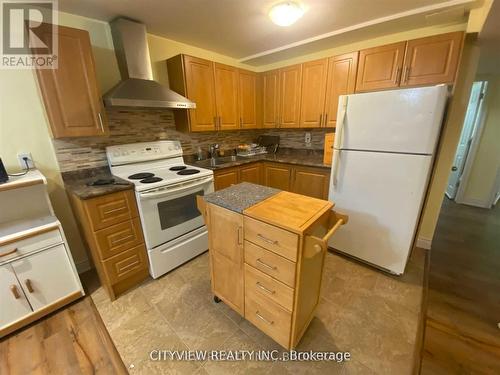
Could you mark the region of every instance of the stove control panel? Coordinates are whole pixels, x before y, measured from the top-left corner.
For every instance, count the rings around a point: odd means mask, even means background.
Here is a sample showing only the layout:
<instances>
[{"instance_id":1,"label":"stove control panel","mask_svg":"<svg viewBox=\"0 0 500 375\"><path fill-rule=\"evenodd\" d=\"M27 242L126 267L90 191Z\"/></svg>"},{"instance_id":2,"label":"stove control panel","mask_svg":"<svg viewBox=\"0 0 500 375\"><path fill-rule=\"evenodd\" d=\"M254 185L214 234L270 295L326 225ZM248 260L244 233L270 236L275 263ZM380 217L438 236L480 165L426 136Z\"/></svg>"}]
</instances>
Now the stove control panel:
<instances>
[{"instance_id":1,"label":"stove control panel","mask_svg":"<svg viewBox=\"0 0 500 375\"><path fill-rule=\"evenodd\" d=\"M180 142L176 141L156 141L152 142L146 142L113 146L110 146L106 148L108 163L112 166L164 159L182 156L182 150Z\"/></svg>"}]
</instances>

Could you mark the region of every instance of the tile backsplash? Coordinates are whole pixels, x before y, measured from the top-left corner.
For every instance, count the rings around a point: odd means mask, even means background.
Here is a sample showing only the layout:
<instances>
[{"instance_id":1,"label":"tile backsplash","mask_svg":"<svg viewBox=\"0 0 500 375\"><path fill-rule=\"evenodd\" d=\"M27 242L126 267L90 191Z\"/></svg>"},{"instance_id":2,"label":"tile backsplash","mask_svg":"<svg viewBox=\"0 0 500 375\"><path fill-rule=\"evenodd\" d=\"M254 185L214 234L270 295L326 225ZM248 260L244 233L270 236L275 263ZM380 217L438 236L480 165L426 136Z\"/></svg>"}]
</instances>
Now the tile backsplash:
<instances>
[{"instance_id":1,"label":"tile backsplash","mask_svg":"<svg viewBox=\"0 0 500 375\"><path fill-rule=\"evenodd\" d=\"M185 154L194 154L199 146L205 151L210 143L219 143L222 149L234 149L238 144L252 142L261 134L279 135L281 147L294 148L306 148L304 140L305 130L288 130L264 129L218 132L194 133L183 133L176 130L173 114L171 110L116 108L107 108L107 114L110 132L109 136L103 137L90 137L59 139L54 139L53 142L61 172L105 166L107 165L105 150L106 146L130 143L158 140L180 140ZM312 140L310 149L323 149L325 129L310 129Z\"/></svg>"}]
</instances>

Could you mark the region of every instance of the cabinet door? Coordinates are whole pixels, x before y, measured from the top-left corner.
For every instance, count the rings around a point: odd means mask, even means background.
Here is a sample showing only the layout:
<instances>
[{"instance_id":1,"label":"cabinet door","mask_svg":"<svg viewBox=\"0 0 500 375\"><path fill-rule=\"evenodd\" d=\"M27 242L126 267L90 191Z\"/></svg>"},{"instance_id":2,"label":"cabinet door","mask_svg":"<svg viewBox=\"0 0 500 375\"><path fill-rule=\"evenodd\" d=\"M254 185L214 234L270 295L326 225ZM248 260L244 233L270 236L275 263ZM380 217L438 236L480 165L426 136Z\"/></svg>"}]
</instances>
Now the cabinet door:
<instances>
[{"instance_id":1,"label":"cabinet door","mask_svg":"<svg viewBox=\"0 0 500 375\"><path fill-rule=\"evenodd\" d=\"M225 169L223 170L215 171L214 176L214 190L220 190L236 184L238 183L238 169Z\"/></svg>"},{"instance_id":2,"label":"cabinet door","mask_svg":"<svg viewBox=\"0 0 500 375\"><path fill-rule=\"evenodd\" d=\"M290 183L291 171L289 167L284 165L274 164L265 164L264 169L264 185L275 188L288 191L290 190Z\"/></svg>"},{"instance_id":3,"label":"cabinet door","mask_svg":"<svg viewBox=\"0 0 500 375\"><path fill-rule=\"evenodd\" d=\"M321 127L323 122L326 88L328 65L328 59L322 59L302 64L302 81L300 115L300 127Z\"/></svg>"},{"instance_id":4,"label":"cabinet door","mask_svg":"<svg viewBox=\"0 0 500 375\"><path fill-rule=\"evenodd\" d=\"M302 72L302 64L296 65L280 69L280 96L279 127L290 128L299 127L300 115L301 86Z\"/></svg>"},{"instance_id":5,"label":"cabinet door","mask_svg":"<svg viewBox=\"0 0 500 375\"><path fill-rule=\"evenodd\" d=\"M0 314L0 330L5 326L31 313L32 311L21 287L10 264L0 266L0 299L1 303Z\"/></svg>"},{"instance_id":6,"label":"cabinet door","mask_svg":"<svg viewBox=\"0 0 500 375\"><path fill-rule=\"evenodd\" d=\"M243 291L244 280L243 257L243 216L235 212L213 205L209 205L210 254L211 264L212 287L214 294L223 300L242 315L243 313L244 296Z\"/></svg>"},{"instance_id":7,"label":"cabinet door","mask_svg":"<svg viewBox=\"0 0 500 375\"><path fill-rule=\"evenodd\" d=\"M463 32L454 32L408 41L404 64L403 75L400 86L429 85L443 83L447 83L451 84L454 82L458 65L463 38Z\"/></svg>"},{"instance_id":8,"label":"cabinet door","mask_svg":"<svg viewBox=\"0 0 500 375\"><path fill-rule=\"evenodd\" d=\"M278 126L279 104L279 70L272 70L274 71L269 71L262 74L262 89L263 93L262 98L263 101L262 106L263 128L275 128Z\"/></svg>"},{"instance_id":9,"label":"cabinet door","mask_svg":"<svg viewBox=\"0 0 500 375\"><path fill-rule=\"evenodd\" d=\"M248 166L244 166L240 168L240 177L239 181L242 182L247 182L257 184L261 184L261 165L259 164L255 164Z\"/></svg>"},{"instance_id":10,"label":"cabinet door","mask_svg":"<svg viewBox=\"0 0 500 375\"><path fill-rule=\"evenodd\" d=\"M337 116L339 96L354 93L356 81L356 77L359 52L354 52L332 57L330 57L328 65L328 75L326 93L324 127L335 127Z\"/></svg>"},{"instance_id":11,"label":"cabinet door","mask_svg":"<svg viewBox=\"0 0 500 375\"><path fill-rule=\"evenodd\" d=\"M189 109L190 131L206 131L215 130L216 118L216 106L214 76L214 67L211 61L206 60L184 55L184 62L186 89L187 97L196 103L196 109Z\"/></svg>"},{"instance_id":12,"label":"cabinet door","mask_svg":"<svg viewBox=\"0 0 500 375\"><path fill-rule=\"evenodd\" d=\"M107 134L108 130L106 118L97 82L95 67L88 31L59 26L55 29L58 39L58 69L36 69L39 85L54 138L90 136L98 136ZM52 25L42 23L39 37L48 44L52 33Z\"/></svg>"},{"instance_id":13,"label":"cabinet door","mask_svg":"<svg viewBox=\"0 0 500 375\"><path fill-rule=\"evenodd\" d=\"M395 88L399 86L401 76L403 60L406 46L406 41L392 44L363 50L359 51L359 62L356 83L356 92Z\"/></svg>"},{"instance_id":14,"label":"cabinet door","mask_svg":"<svg viewBox=\"0 0 500 375\"><path fill-rule=\"evenodd\" d=\"M240 127L246 129L258 128L259 126L257 119L257 109L258 75L253 72L243 70L239 70L238 78L239 82L239 105L240 123Z\"/></svg>"},{"instance_id":15,"label":"cabinet door","mask_svg":"<svg viewBox=\"0 0 500 375\"><path fill-rule=\"evenodd\" d=\"M231 66L215 63L215 82L216 102L218 121L218 126L219 130L228 130L240 128L239 104L238 91L238 69Z\"/></svg>"},{"instance_id":16,"label":"cabinet door","mask_svg":"<svg viewBox=\"0 0 500 375\"><path fill-rule=\"evenodd\" d=\"M38 310L80 290L79 283L71 265L64 246L62 244L49 249L21 259L11 263L15 272L25 294L34 311Z\"/></svg>"},{"instance_id":17,"label":"cabinet door","mask_svg":"<svg viewBox=\"0 0 500 375\"><path fill-rule=\"evenodd\" d=\"M321 199L328 199L329 176L329 172L314 168L299 167L295 167L293 174L292 191L299 194Z\"/></svg>"}]
</instances>

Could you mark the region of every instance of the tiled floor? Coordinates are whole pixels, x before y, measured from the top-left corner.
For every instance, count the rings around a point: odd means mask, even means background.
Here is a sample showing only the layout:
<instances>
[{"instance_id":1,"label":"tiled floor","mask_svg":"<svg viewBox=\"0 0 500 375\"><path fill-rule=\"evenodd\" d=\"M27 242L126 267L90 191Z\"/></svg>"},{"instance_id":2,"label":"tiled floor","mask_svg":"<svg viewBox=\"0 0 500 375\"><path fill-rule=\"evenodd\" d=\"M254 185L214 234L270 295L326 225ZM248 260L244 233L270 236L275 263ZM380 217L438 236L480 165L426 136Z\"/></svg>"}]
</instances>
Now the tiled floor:
<instances>
[{"instance_id":1,"label":"tiled floor","mask_svg":"<svg viewBox=\"0 0 500 375\"><path fill-rule=\"evenodd\" d=\"M350 351L352 359L341 364L333 362L191 362L169 361L156 362L149 359L149 352L153 349L172 350L241 350L262 350L273 349L282 350L277 344L240 316L222 303L214 303L210 288L208 253L203 254L190 262L157 280L147 282L111 303L101 287L92 293L92 297L103 320L124 362L131 374L175 373L180 374L220 374L257 373L290 374L315 373L370 374L385 373L410 374L413 369L422 294L424 255L417 249L403 277L393 277L335 254L328 253L324 277L321 302L316 315L296 350L339 351Z\"/></svg>"}]
</instances>

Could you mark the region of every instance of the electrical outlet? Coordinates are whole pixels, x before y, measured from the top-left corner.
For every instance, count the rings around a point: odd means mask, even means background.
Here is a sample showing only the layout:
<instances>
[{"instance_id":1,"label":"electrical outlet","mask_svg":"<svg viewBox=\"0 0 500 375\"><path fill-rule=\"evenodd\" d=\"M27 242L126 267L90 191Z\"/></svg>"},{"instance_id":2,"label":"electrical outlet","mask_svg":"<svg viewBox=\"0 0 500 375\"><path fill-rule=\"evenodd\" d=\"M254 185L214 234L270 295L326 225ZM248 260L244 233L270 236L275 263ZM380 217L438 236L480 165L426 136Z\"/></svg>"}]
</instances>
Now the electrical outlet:
<instances>
[{"instance_id":1,"label":"electrical outlet","mask_svg":"<svg viewBox=\"0 0 500 375\"><path fill-rule=\"evenodd\" d=\"M305 135L305 142L306 144L310 144L311 142L311 134L310 132L306 132Z\"/></svg>"},{"instance_id":2,"label":"electrical outlet","mask_svg":"<svg viewBox=\"0 0 500 375\"><path fill-rule=\"evenodd\" d=\"M26 162L25 164L24 158L27 158L28 167L31 169L32 168L34 168L34 164L33 159L31 153L27 152L22 152L17 154L19 165L20 165L22 169L26 169Z\"/></svg>"}]
</instances>

